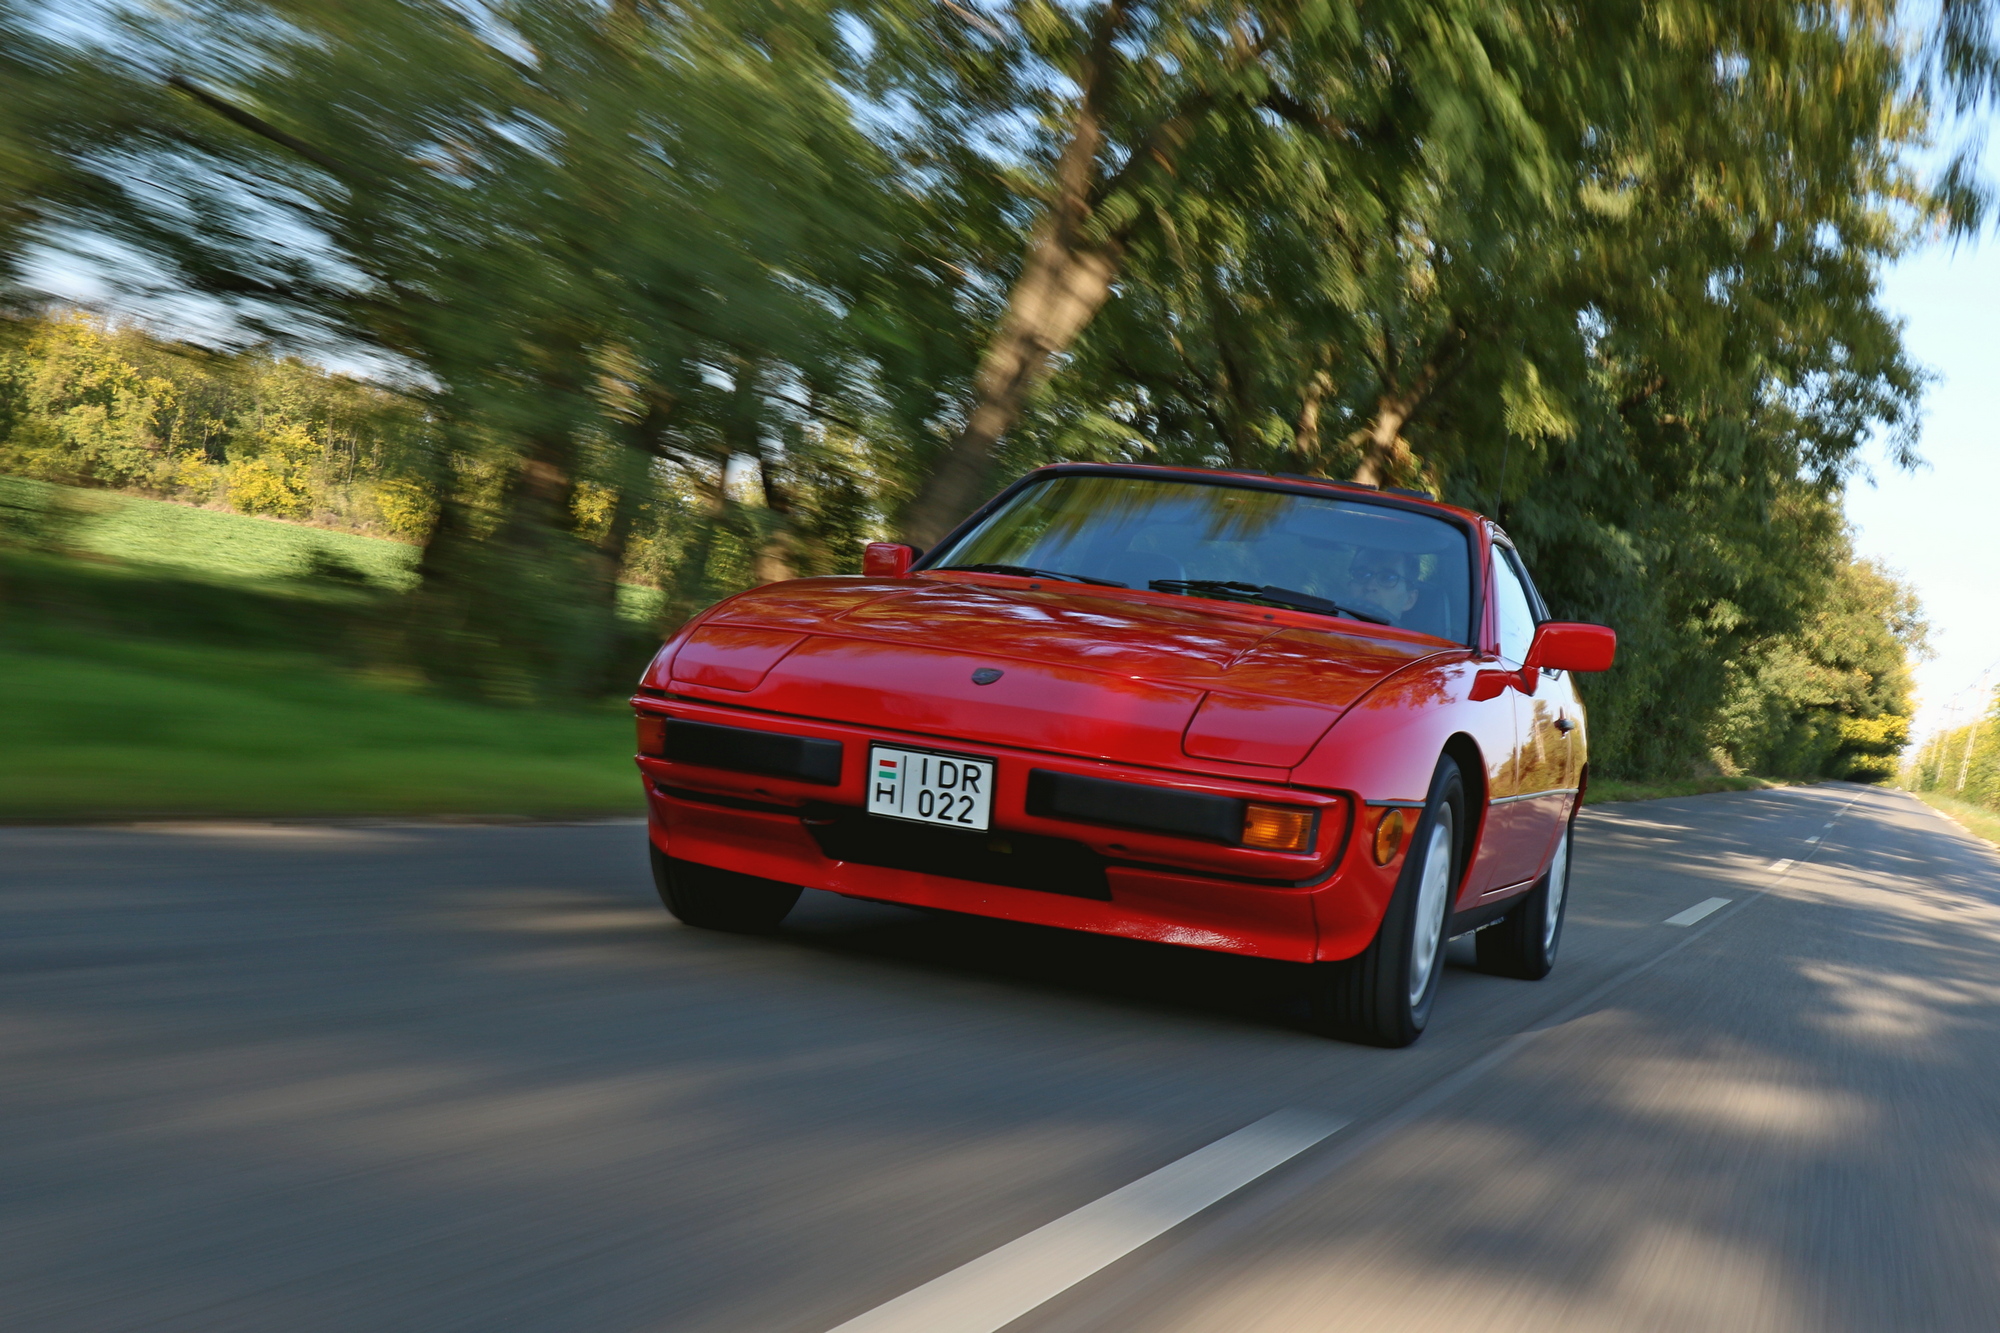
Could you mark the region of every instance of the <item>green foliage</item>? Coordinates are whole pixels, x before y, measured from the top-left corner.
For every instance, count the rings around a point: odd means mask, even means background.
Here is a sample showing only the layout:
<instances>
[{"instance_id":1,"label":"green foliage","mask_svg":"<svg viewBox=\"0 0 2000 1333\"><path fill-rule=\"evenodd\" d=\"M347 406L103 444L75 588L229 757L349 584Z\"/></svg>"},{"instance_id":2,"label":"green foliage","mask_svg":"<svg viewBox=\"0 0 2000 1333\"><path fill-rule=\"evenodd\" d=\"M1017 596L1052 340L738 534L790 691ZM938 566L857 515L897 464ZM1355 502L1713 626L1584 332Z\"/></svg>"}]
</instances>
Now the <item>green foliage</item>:
<instances>
[{"instance_id":1,"label":"green foliage","mask_svg":"<svg viewBox=\"0 0 2000 1333\"><path fill-rule=\"evenodd\" d=\"M430 672L500 697L592 688L616 651L615 592L654 487L699 495L697 526L730 505L724 479L732 459L754 459L773 524L752 567L768 575L858 526L846 497L883 490L845 473L820 486L843 452L820 446L827 424L880 415L875 401L848 402L858 359L851 328L836 338L843 312L878 313L899 303L878 287L904 198L880 152L857 130L838 75L845 48L834 9L721 5L664 12L648 4L496 4L475 25L454 7L376 0L355 7L216 1L135 17L125 38L155 66L181 70L182 105L123 144L175 183L171 201L135 194L120 177L73 202L80 220L150 254L187 286L236 303L244 322L298 339L338 340L396 368L437 433L423 475L436 500L411 638ZM280 514L300 507L297 450L275 443L228 478L250 504Z\"/></svg>"},{"instance_id":2,"label":"green foliage","mask_svg":"<svg viewBox=\"0 0 2000 1333\"><path fill-rule=\"evenodd\" d=\"M116 44L61 48L0 0L0 24L29 97L0 116L0 183L30 202L0 222L0 267L53 227L144 256L133 280L220 301L250 335L372 359L398 391L379 395L261 351L197 362L96 326L50 324L10 381L9 467L296 517L323 511L342 457L345 510L427 542L398 633L429 677L507 700L594 691L626 669L620 581L652 584L666 623L754 580L851 569L863 538L950 522L937 512L1050 457L1149 458L1413 483L1504 520L1558 614L1613 623L1625 644L1617 670L1588 684L1603 776L1686 774L1711 756L1805 772L1876 772L1903 712L1898 612L1848 561L1837 500L1858 448L1880 430L1906 443L1923 382L1877 298L1876 274L1917 228L1974 226L1981 202L1957 160L1929 177L1912 171L1935 103L1982 97L1996 68L1979 9L1751 3L1535 5L1504 0L1056 5L498 0L477 10L419 0L206 0L126 11ZM48 95L67 76L133 92L127 113L85 116Z\"/></svg>"},{"instance_id":3,"label":"green foliage","mask_svg":"<svg viewBox=\"0 0 2000 1333\"><path fill-rule=\"evenodd\" d=\"M1735 767L1758 772L1882 782L1894 777L1913 711L1906 657L1923 650L1924 628L1911 592L1874 563L1849 561L1840 568L1830 594L1798 630L1756 644L1733 665L1726 697L1709 735Z\"/></svg>"},{"instance_id":4,"label":"green foliage","mask_svg":"<svg viewBox=\"0 0 2000 1333\"><path fill-rule=\"evenodd\" d=\"M1057 456L1130 457L1319 473L1414 485L1501 518L1524 550L1557 614L1614 624L1624 645L1615 671L1588 681L1601 771L1625 776L1687 771L1707 763L1717 713L1740 689L1730 663L1807 625L1838 592L1841 479L1874 431L1907 429L1923 382L1876 299L1874 271L1903 244L1899 219L1945 206L1898 164L1922 129L1921 97L1899 62L1900 31L1888 10L1830 22L1784 4L1713 10L1698 25L1668 24L1643 7L1524 11L1485 47L1513 93L1411 94L1425 47L1406 42L1304 106L1212 131L1180 155L1175 182L1130 235L1120 290L1003 450L1008 470ZM1449 114L1456 126L1505 123L1506 133L1437 136L1426 118ZM1815 765L1812 745L1749 747L1774 763Z\"/></svg>"},{"instance_id":5,"label":"green foliage","mask_svg":"<svg viewBox=\"0 0 2000 1333\"><path fill-rule=\"evenodd\" d=\"M175 405L174 386L164 378L148 376L116 354L86 317L76 316L34 331L4 367L11 429L5 443L5 463L22 473L120 486L151 479L163 459L160 427Z\"/></svg>"},{"instance_id":6,"label":"green foliage","mask_svg":"<svg viewBox=\"0 0 2000 1333\"><path fill-rule=\"evenodd\" d=\"M0 309L32 303L21 284L32 250L73 219L77 204L100 194L106 164L96 155L123 137L172 114L170 93L155 79L144 77L120 63L69 46L54 35L51 17L66 17L33 0L0 0L0 161Z\"/></svg>"},{"instance_id":7,"label":"green foliage","mask_svg":"<svg viewBox=\"0 0 2000 1333\"><path fill-rule=\"evenodd\" d=\"M435 509L416 473L430 452L424 421L408 399L260 348L224 355L175 344L76 311L0 323L0 471L82 486L120 488L202 504L226 505L238 512L317 521L362 532L421 540Z\"/></svg>"},{"instance_id":8,"label":"green foliage","mask_svg":"<svg viewBox=\"0 0 2000 1333\"><path fill-rule=\"evenodd\" d=\"M1903 776L1904 785L1924 795L1933 795L1989 811L2000 811L2000 691L1989 699L1986 714L1975 723L1938 731L1919 747Z\"/></svg>"}]
</instances>

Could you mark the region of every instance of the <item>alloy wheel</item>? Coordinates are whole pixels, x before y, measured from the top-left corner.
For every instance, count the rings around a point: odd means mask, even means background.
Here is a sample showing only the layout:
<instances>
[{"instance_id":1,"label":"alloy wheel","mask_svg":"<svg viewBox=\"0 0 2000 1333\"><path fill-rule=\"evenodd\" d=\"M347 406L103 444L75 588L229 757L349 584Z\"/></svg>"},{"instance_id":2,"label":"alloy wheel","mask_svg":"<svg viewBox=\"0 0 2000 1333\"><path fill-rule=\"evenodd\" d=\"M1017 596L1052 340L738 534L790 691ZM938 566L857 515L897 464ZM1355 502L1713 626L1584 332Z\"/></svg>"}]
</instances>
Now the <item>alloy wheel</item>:
<instances>
[{"instance_id":1,"label":"alloy wheel","mask_svg":"<svg viewBox=\"0 0 2000 1333\"><path fill-rule=\"evenodd\" d=\"M1449 807L1439 808L1430 829L1418 891L1410 964L1410 1002L1413 1007L1420 1005L1428 989L1439 958L1439 947L1448 909L1452 864L1452 827Z\"/></svg>"},{"instance_id":2,"label":"alloy wheel","mask_svg":"<svg viewBox=\"0 0 2000 1333\"><path fill-rule=\"evenodd\" d=\"M1543 946L1546 954L1553 955L1557 931L1560 926L1567 882L1567 861L1570 849L1571 835L1566 827L1559 842L1548 873L1549 877L1543 928Z\"/></svg>"}]
</instances>

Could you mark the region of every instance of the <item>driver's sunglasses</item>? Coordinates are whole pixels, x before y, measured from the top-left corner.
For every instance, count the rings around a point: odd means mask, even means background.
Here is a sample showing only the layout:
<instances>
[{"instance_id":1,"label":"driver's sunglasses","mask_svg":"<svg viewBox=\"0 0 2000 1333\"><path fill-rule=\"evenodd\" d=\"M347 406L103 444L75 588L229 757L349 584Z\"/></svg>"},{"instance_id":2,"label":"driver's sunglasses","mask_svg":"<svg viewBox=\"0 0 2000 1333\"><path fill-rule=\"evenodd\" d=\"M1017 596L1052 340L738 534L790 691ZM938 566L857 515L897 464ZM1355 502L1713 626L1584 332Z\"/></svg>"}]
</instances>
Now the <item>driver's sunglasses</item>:
<instances>
[{"instance_id":1,"label":"driver's sunglasses","mask_svg":"<svg viewBox=\"0 0 2000 1333\"><path fill-rule=\"evenodd\" d=\"M1362 582L1395 589L1405 586L1409 580L1401 572L1391 569L1377 569L1359 572L1358 577Z\"/></svg>"}]
</instances>

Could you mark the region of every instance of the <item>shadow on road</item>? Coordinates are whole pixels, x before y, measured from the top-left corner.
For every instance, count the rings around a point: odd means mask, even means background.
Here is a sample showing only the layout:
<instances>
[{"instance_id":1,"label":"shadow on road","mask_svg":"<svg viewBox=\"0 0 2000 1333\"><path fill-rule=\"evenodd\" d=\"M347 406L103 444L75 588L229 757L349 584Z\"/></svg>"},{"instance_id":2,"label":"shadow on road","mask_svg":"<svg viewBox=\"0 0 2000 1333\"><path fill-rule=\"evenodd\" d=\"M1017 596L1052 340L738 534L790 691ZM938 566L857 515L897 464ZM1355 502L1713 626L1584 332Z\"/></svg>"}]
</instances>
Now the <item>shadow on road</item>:
<instances>
[{"instance_id":1,"label":"shadow on road","mask_svg":"<svg viewBox=\"0 0 2000 1333\"><path fill-rule=\"evenodd\" d=\"M1593 809L1581 829L1572 939L1557 978L1530 985L1453 969L1434 1032L1404 1053L1348 1047L1300 1032L1296 970L1288 965L811 896L777 937L747 940L676 927L654 900L635 828L0 831L0 1051L10 1078L0 1113L0 1281L12 1329L520 1328L817 1331L1286 1104L1377 1116L1571 997L1686 936L1658 922L1708 895L1745 899L1771 860L1812 856L1804 841L1858 791L1829 787ZM1924 1329L1989 1328L1999 1247L2000 916L1995 858L1892 794L1863 792L1828 846L1757 902L1370 1154L1235 1248L1173 1262L1157 1288L1088 1327L1123 1330L1486 1327Z\"/></svg>"},{"instance_id":2,"label":"shadow on road","mask_svg":"<svg viewBox=\"0 0 2000 1333\"><path fill-rule=\"evenodd\" d=\"M1336 1184L1157 1288L1100 1327L1173 1331L1528 1329L1986 1330L2000 1304L2000 1116L2000 858L1966 840L1945 838L1902 797L1869 791L1842 819L1828 852L1781 880L1767 898L1516 1058L1345 1171ZM1695 834L1701 810L1676 801L1624 821L1620 836ZM1781 795L1747 805L1743 828L1721 846L1756 846L1801 797ZM1796 855L1774 837L1764 854Z\"/></svg>"}]
</instances>

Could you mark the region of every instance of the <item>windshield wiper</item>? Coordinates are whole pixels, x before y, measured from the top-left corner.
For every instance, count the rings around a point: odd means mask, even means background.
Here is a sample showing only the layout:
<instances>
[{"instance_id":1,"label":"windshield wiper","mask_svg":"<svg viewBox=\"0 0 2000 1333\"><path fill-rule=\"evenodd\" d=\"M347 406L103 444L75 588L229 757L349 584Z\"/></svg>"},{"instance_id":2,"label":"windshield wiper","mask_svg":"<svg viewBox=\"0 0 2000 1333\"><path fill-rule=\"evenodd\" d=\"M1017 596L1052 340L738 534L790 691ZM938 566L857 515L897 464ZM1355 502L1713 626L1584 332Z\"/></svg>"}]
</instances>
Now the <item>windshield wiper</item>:
<instances>
[{"instance_id":1,"label":"windshield wiper","mask_svg":"<svg viewBox=\"0 0 2000 1333\"><path fill-rule=\"evenodd\" d=\"M1032 567L999 563L976 563L964 565L942 566L937 568L942 569L989 573L1026 577L1037 577L1111 587L1128 588L1128 584L1118 581Z\"/></svg>"},{"instance_id":2,"label":"windshield wiper","mask_svg":"<svg viewBox=\"0 0 2000 1333\"><path fill-rule=\"evenodd\" d=\"M1380 625L1391 625L1391 621L1386 617L1348 607L1333 601L1297 591L1268 585L1256 585L1235 581L1158 579L1150 581L1149 588L1157 591L1205 594L1227 600L1252 601L1323 614L1342 616Z\"/></svg>"}]
</instances>

